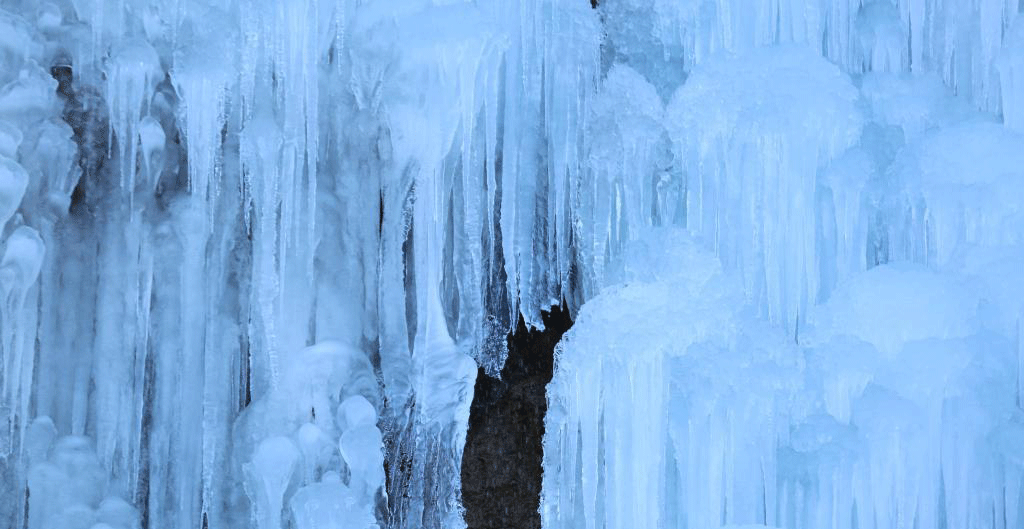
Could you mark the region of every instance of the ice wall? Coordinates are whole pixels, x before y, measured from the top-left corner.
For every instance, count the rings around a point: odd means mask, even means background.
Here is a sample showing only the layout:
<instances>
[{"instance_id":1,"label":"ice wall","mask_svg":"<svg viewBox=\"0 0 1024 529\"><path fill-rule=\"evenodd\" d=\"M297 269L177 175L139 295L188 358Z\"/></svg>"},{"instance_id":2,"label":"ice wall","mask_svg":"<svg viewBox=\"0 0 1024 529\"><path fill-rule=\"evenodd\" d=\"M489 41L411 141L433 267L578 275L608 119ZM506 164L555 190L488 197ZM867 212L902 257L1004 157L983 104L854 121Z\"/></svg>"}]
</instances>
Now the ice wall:
<instances>
[{"instance_id":1,"label":"ice wall","mask_svg":"<svg viewBox=\"0 0 1024 529\"><path fill-rule=\"evenodd\" d=\"M582 179L585 111L599 72L600 23L589 6L542 0L486 2L301 0L295 2L98 0L45 2L10 0L0 4L2 216L6 225L0 274L2 293L3 490L0 517L8 527L22 527L27 510L30 527L64 527L63 511L103 509L95 502L109 495L134 503L134 524L149 527L318 527L325 526L461 527L459 468L477 364L495 375L505 360L505 337L521 314L540 325L540 311L573 295L572 204ZM90 470L35 481L24 431L37 418L68 439ZM97 500L39 493L61 479L95 491Z\"/></svg>"},{"instance_id":2,"label":"ice wall","mask_svg":"<svg viewBox=\"0 0 1024 529\"><path fill-rule=\"evenodd\" d=\"M850 427L862 415L840 403L875 394L885 408L897 397L934 411L940 379L927 378L928 395L903 394L888 381L871 393L848 380L827 391L805 384L812 328L832 352L822 305L861 277L879 278L878 293L928 273L968 285L978 307L955 305L967 329L957 336L880 337L896 358L932 338L954 359L1004 367L993 384L958 378L955 386L985 413L931 416L927 425L944 436L976 418L997 448L966 438L939 463L945 521L1011 523L1019 419L1005 405L1006 375L1020 368L1020 244L1021 24L1017 0L603 0L595 10L584 0L172 0L4 0L0 2L0 292L0 418L0 520L15 526L62 527L68 515L84 524L190 528L354 526L461 527L459 466L476 366L496 375L505 360L505 337L518 319L541 326L540 311L564 301L572 311L633 276L619 266L637 239L655 249L681 244L666 269L690 260L731 287L676 276L672 288L688 285L664 314L704 321L714 335L666 319L679 341L648 351L635 332L629 355L611 350L622 370L579 364L606 397L621 394L615 416L684 441L672 456L661 435L628 441L666 459L619 458L611 475L637 481L649 470L677 477L631 489L625 481L591 483L606 467L565 466L566 503L545 497L545 520L628 523L622 507L649 523L688 519L687 527L731 521L798 526L814 515L845 519L843 509L809 494L811 480L763 467L760 518L754 458L789 462L768 441L817 410ZM899 486L869 480L871 467L910 460L888 452L850 463L859 507L904 521L908 504L937 506L933 453ZM703 439L723 440L732 401L749 421L759 451L732 450L742 460L706 458ZM657 416L632 413L634 400L715 419L688 438ZM996 501L995 474L976 476L961 467L975 451L1002 455L1003 499ZM675 387L657 377L673 361L683 375L707 368L709 391L693 402L685 381ZM740 400L718 399L736 381L754 380L744 361L778 374ZM570 433L576 420L601 430L597 406L550 424ZM786 423L766 403L786 408L781 392L812 400ZM892 261L919 266L894 280L873 270ZM639 381L667 383L636 393L616 375L634 369ZM721 477L716 461L736 466L718 492L697 486ZM589 430L585 462L612 446ZM705 314L679 300L727 304L726 311ZM820 370L831 376L866 367L829 361ZM587 472L586 501L575 499L575 469ZM553 403L580 388L556 380ZM600 361L603 345L593 342L577 354ZM926 438L897 439L933 451ZM872 344L858 329L835 331ZM926 303L908 292L907 312ZM599 300L584 320L600 321Z\"/></svg>"},{"instance_id":3,"label":"ice wall","mask_svg":"<svg viewBox=\"0 0 1024 529\"><path fill-rule=\"evenodd\" d=\"M711 527L754 524L758 526L856 528L868 523L878 527L1017 527L1022 520L1021 410L1019 400L1019 342L984 307L1000 296L961 275L935 271L910 263L880 265L855 276L812 311L799 339L766 322L744 298L741 278L723 271L717 258L685 233L660 228L629 244L619 264L618 283L586 303L566 338L558 346L545 433L543 516L544 527Z\"/></svg>"},{"instance_id":4,"label":"ice wall","mask_svg":"<svg viewBox=\"0 0 1024 529\"><path fill-rule=\"evenodd\" d=\"M557 350L544 441L543 525L549 528L647 527L1012 528L1024 521L1024 409L1021 404L1021 252L1024 140L1016 120L1019 2L743 2L682 2L606 0L605 78L601 82L597 103L587 143L602 155L589 157L595 196L613 182L608 241L590 296Z\"/></svg>"}]
</instances>

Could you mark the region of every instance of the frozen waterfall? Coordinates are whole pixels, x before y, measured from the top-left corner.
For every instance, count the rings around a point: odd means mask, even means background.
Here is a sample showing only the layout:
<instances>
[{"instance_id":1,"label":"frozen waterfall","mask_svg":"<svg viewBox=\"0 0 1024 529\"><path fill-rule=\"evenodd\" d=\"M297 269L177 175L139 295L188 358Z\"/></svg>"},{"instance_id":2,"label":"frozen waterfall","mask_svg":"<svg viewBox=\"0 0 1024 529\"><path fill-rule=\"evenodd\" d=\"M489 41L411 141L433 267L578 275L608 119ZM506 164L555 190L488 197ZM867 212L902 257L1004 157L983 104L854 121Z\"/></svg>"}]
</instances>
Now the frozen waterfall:
<instances>
[{"instance_id":1,"label":"frozen waterfall","mask_svg":"<svg viewBox=\"0 0 1024 529\"><path fill-rule=\"evenodd\" d=\"M541 330L550 310L576 321L550 354L543 427L538 521L495 520L495 526L588 529L767 527L791 529L1024 529L1024 0L0 0L0 529L465 529L462 461L478 377L499 378L513 352L516 333Z\"/></svg>"}]
</instances>

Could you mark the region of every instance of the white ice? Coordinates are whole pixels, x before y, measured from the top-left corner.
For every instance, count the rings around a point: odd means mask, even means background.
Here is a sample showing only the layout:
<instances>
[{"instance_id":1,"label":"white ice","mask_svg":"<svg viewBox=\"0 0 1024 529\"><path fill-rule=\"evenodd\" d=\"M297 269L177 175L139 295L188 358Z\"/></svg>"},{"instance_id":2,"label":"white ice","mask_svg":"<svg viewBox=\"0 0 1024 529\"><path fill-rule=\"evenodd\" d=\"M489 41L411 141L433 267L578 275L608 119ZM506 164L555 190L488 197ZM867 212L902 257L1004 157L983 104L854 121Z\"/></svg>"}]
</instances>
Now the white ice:
<instances>
[{"instance_id":1,"label":"white ice","mask_svg":"<svg viewBox=\"0 0 1024 529\"><path fill-rule=\"evenodd\" d=\"M476 376L498 376L507 357L506 338L519 321L540 328L544 311L563 302L578 323L558 347L545 439L542 511L544 527L826 528L1017 529L1024 524L1024 279L1024 4L1016 0L601 0L595 9L588 0L0 0L0 527L177 528L463 528L460 470Z\"/></svg>"}]
</instances>

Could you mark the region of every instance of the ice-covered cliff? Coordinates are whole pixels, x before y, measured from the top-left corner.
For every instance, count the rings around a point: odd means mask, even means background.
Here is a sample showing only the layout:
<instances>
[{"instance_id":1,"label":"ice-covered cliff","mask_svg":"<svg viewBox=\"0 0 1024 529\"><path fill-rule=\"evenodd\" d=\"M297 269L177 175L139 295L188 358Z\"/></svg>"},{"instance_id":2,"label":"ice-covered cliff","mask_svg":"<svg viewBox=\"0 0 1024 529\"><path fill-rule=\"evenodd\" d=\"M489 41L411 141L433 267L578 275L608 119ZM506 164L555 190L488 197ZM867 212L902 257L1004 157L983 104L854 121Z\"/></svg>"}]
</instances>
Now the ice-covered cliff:
<instances>
[{"instance_id":1,"label":"ice-covered cliff","mask_svg":"<svg viewBox=\"0 0 1024 529\"><path fill-rule=\"evenodd\" d=\"M0 522L11 528L463 527L460 468L477 369L496 377L506 360L506 338L519 321L541 327L543 311L560 304L579 320L557 352L546 423L542 512L545 527L716 527L737 522L799 527L1017 528L1022 522L1024 247L1024 5L1017 0L601 0L395 0L0 0Z\"/></svg>"}]
</instances>

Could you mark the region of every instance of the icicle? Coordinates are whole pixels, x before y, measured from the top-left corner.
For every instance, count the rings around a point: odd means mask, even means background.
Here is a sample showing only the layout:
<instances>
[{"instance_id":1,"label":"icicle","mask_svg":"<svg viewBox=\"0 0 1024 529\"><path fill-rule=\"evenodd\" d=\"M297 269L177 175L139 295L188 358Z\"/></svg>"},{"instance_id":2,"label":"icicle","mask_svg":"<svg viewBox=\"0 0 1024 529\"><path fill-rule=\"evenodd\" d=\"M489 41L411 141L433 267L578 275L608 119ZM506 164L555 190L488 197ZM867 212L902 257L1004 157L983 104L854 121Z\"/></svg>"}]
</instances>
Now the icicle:
<instances>
[{"instance_id":1,"label":"icicle","mask_svg":"<svg viewBox=\"0 0 1024 529\"><path fill-rule=\"evenodd\" d=\"M801 48L780 48L732 58L727 57L696 71L674 97L667 110L669 131L683 156L687 174L687 227L711 243L727 267L741 272L747 292L773 320L792 328L796 312L804 313L817 297L819 274L815 266L815 202L818 170L858 141L862 121L855 103L857 95L847 78L833 66ZM805 103L796 108L782 103L795 98ZM775 81L786 71L785 84Z\"/></svg>"},{"instance_id":2,"label":"icicle","mask_svg":"<svg viewBox=\"0 0 1024 529\"><path fill-rule=\"evenodd\" d=\"M142 133L139 129L139 122L149 105L149 100L156 84L163 79L164 74L156 51L147 41L139 39L131 39L119 44L117 50L113 53L108 65L106 74L107 94L110 110L111 135L117 135L117 143L120 148L120 174L121 186L128 191L130 199L134 196L138 142L136 136ZM150 188L155 184L148 184L146 188Z\"/></svg>"},{"instance_id":3,"label":"icicle","mask_svg":"<svg viewBox=\"0 0 1024 529\"><path fill-rule=\"evenodd\" d=\"M230 51L231 35L216 35L202 32L197 28L187 26L181 39L189 46L176 51L174 65L171 71L171 78L181 101L182 112L179 118L187 147L189 164L188 163L189 191L196 195L209 215L220 191L221 149L221 133L226 120L225 100L232 73L230 59L233 55ZM215 10L210 9L206 16L223 16Z\"/></svg>"},{"instance_id":4,"label":"icicle","mask_svg":"<svg viewBox=\"0 0 1024 529\"><path fill-rule=\"evenodd\" d=\"M978 123L945 127L926 135L906 148L892 165L905 190L909 204L923 203L925 213L891 220L893 224L909 226L908 248L922 248L925 252L912 252L904 257L942 266L949 262L956 250L965 244L994 248L1021 243L1020 234L1015 227L1024 224L1019 208L1024 176L1024 152L1020 148L1024 138L993 123Z\"/></svg>"},{"instance_id":5,"label":"icicle","mask_svg":"<svg viewBox=\"0 0 1024 529\"><path fill-rule=\"evenodd\" d=\"M909 69L906 46L908 40L898 9L888 0L870 0L860 9L856 19L856 25L858 45L859 69L863 71L886 72L901 72Z\"/></svg>"},{"instance_id":6,"label":"icicle","mask_svg":"<svg viewBox=\"0 0 1024 529\"><path fill-rule=\"evenodd\" d=\"M3 299L0 314L2 318L2 341L0 345L3 361L3 392L0 397L10 411L0 432L0 453L6 456L21 447L21 437L30 420L29 411L34 361L32 348L35 337L34 329L36 314L31 306L26 306L28 295L38 277L44 257L45 247L42 240L33 228L22 226L13 231L4 243L4 251L0 267L0 293Z\"/></svg>"},{"instance_id":7,"label":"icicle","mask_svg":"<svg viewBox=\"0 0 1024 529\"><path fill-rule=\"evenodd\" d=\"M592 180L581 198L585 209L576 213L585 220L585 225L595 227L591 233L577 235L575 242L586 270L592 270L596 283L592 288L596 292L605 281L606 257L616 261L625 242L658 223L652 214L654 207L654 178L660 168L663 131L663 105L653 86L631 68L618 65L610 70L591 108L592 115L588 124L589 150L588 166L592 172L588 177ZM612 206L612 189L620 189L624 195L620 209ZM625 225L625 232L614 240L610 240L611 226Z\"/></svg>"},{"instance_id":8,"label":"icicle","mask_svg":"<svg viewBox=\"0 0 1024 529\"><path fill-rule=\"evenodd\" d=\"M300 459L300 453L291 440L285 437L274 437L263 441L257 448L251 461L245 466L246 480L246 490L254 504L256 527L260 529L280 529L282 525L281 515L286 491L291 481L293 472Z\"/></svg>"},{"instance_id":9,"label":"icicle","mask_svg":"<svg viewBox=\"0 0 1024 529\"><path fill-rule=\"evenodd\" d=\"M545 477L541 508L544 527L577 528L646 526L705 527L731 523L751 523L763 519L765 497L753 475L772 465L780 427L770 417L786 420L781 408L794 383L795 351L780 333L743 320L734 301L742 298L738 286L730 286L714 256L700 248L678 229L643 232L626 247L621 278L623 282L588 301L558 349L555 375L548 389L549 413L546 420L544 461ZM687 522L668 525L662 515L667 505L677 505ZM667 481L676 472L686 483L676 496L667 496ZM769 380L759 380L764 364L776 362ZM674 464L666 456L666 444L673 443ZM726 382L717 379L726 372L736 379ZM769 344L746 349L761 339ZM702 300L691 304L689 296L698 296ZM737 393L732 386L741 384L744 392Z\"/></svg>"},{"instance_id":10,"label":"icicle","mask_svg":"<svg viewBox=\"0 0 1024 529\"><path fill-rule=\"evenodd\" d=\"M1024 88L1024 15L1018 14L1016 21L1008 31L999 61L999 69L1001 86L1003 122L1009 128L1024 134Z\"/></svg>"},{"instance_id":11,"label":"icicle","mask_svg":"<svg viewBox=\"0 0 1024 529\"><path fill-rule=\"evenodd\" d=\"M1016 347L1017 353L1017 406L1024 410L1024 320L1018 317L1017 324Z\"/></svg>"},{"instance_id":12,"label":"icicle","mask_svg":"<svg viewBox=\"0 0 1024 529\"><path fill-rule=\"evenodd\" d=\"M15 213L19 207L23 198L29 182L29 177L24 168L17 162L5 156L0 156L0 225L5 225Z\"/></svg>"},{"instance_id":13,"label":"icicle","mask_svg":"<svg viewBox=\"0 0 1024 529\"><path fill-rule=\"evenodd\" d=\"M961 2L953 0L896 0L909 31L910 62L915 72L933 71L941 74L949 87L972 100L980 108L995 112L999 107L996 61L998 52L1006 37L1006 31L1018 11L1017 0L978 0L970 2Z\"/></svg>"}]
</instances>

